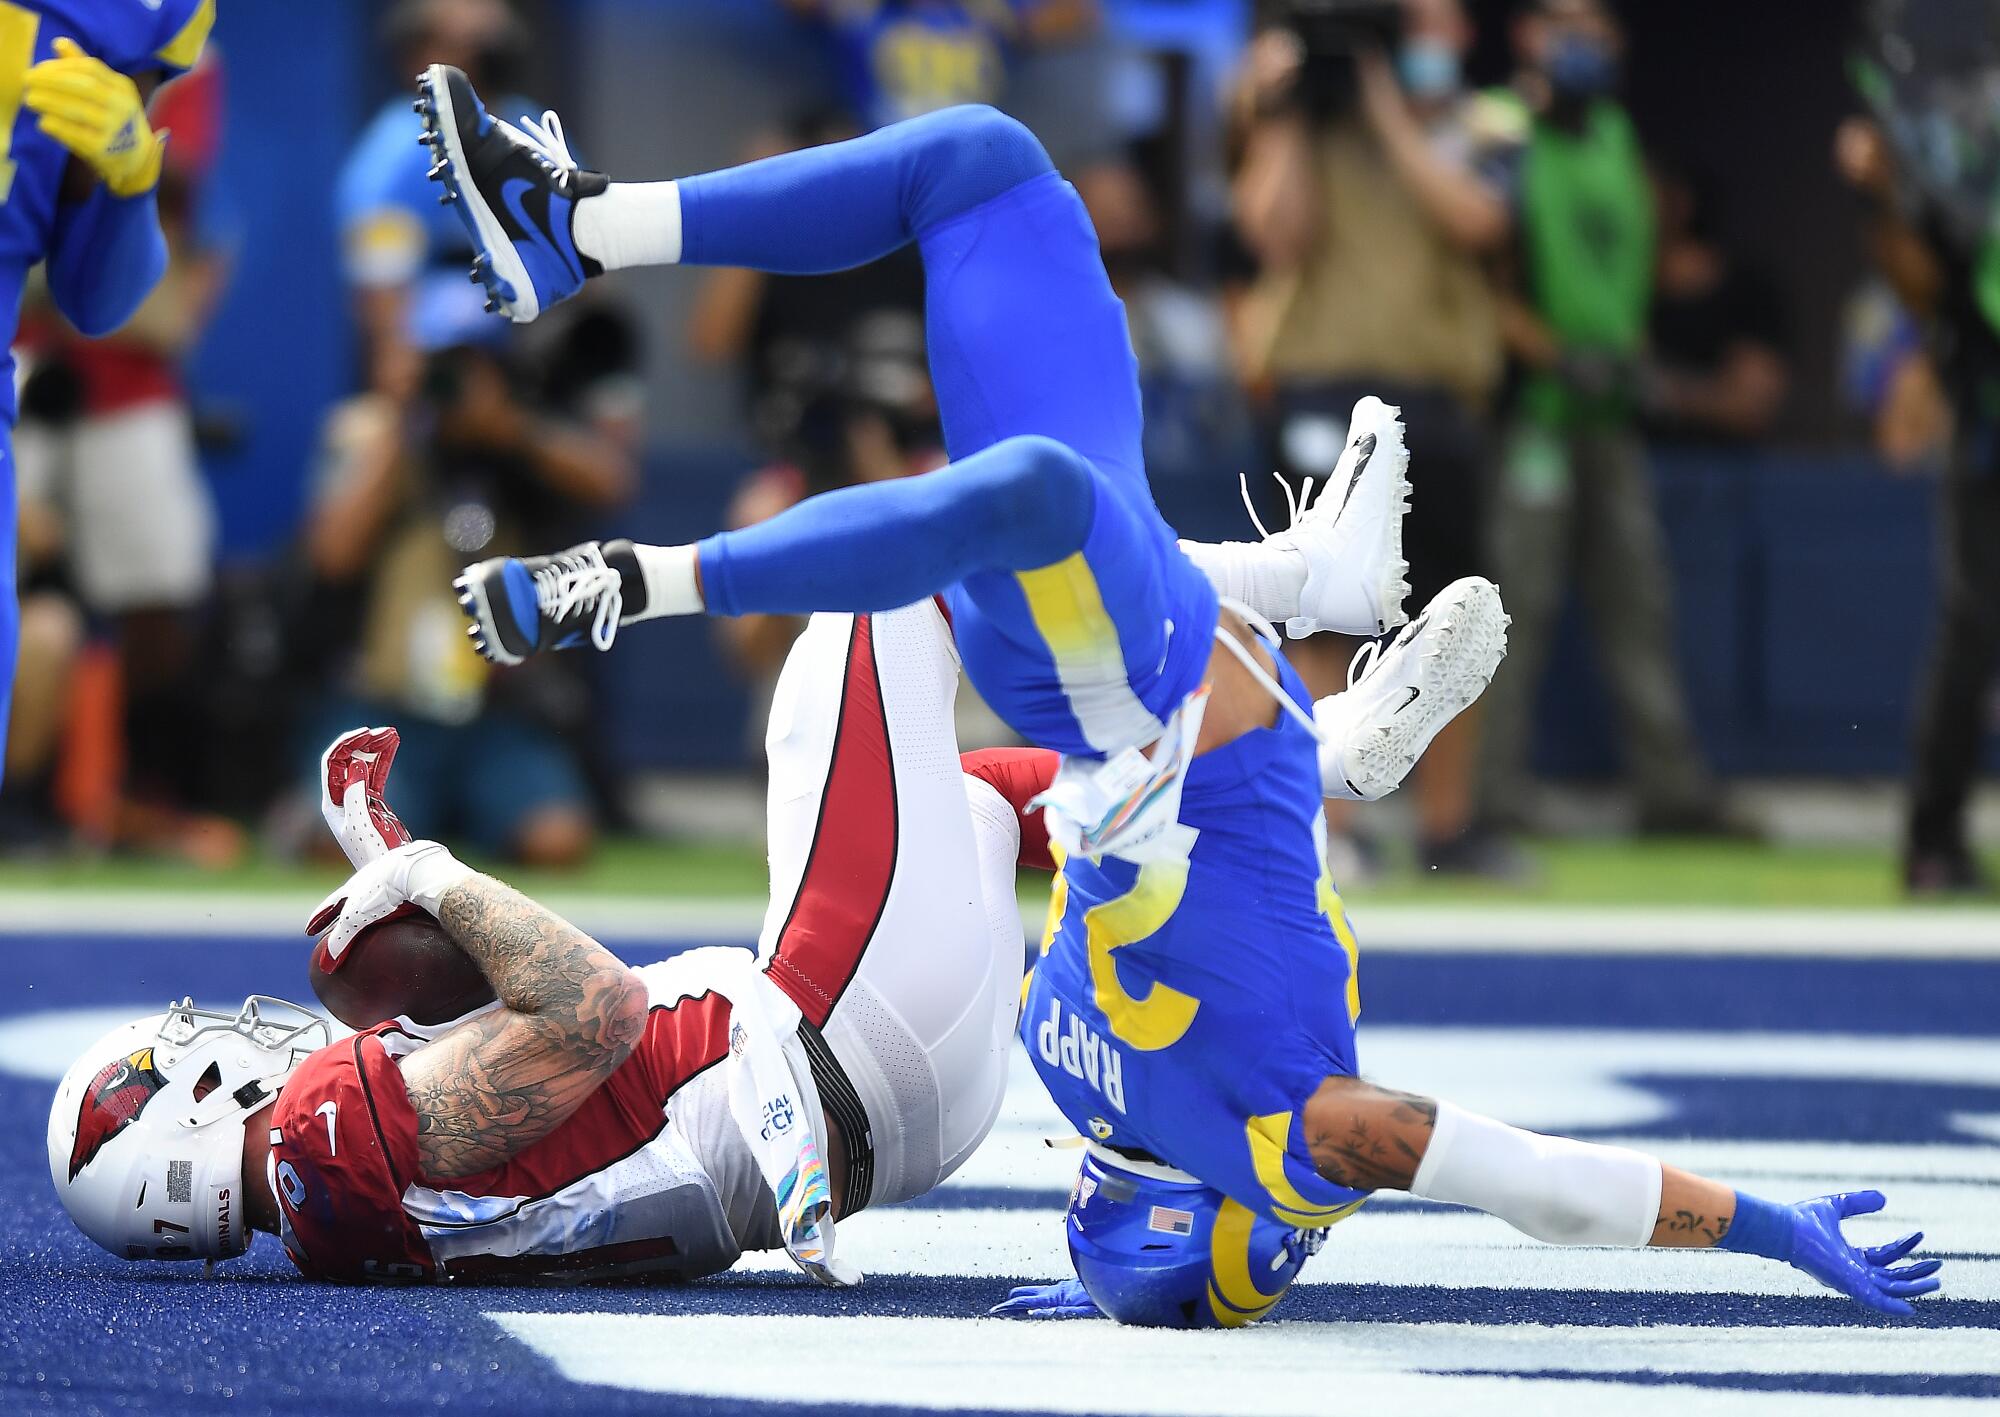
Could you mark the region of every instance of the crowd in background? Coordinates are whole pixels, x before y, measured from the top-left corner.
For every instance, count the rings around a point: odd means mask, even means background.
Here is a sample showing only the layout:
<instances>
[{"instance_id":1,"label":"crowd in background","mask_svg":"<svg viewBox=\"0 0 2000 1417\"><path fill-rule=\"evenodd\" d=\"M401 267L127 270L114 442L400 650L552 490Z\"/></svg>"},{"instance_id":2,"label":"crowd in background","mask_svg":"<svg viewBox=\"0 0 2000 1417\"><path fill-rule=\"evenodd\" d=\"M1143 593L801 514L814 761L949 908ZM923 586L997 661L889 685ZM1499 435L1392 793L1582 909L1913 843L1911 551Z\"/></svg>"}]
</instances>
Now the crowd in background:
<instances>
[{"instance_id":1,"label":"crowd in background","mask_svg":"<svg viewBox=\"0 0 2000 1417\"><path fill-rule=\"evenodd\" d=\"M1529 871L1514 841L1546 826L1530 770L1531 731L1563 611L1573 598L1617 722L1638 831L1746 837L1758 831L1706 764L1691 720L1672 624L1673 590L1651 469L1655 449L1732 449L1772 436L1795 386L1795 329L1777 284L1721 237L1711 178L1655 145L1620 102L1628 39L1609 0L1522 0L1504 12L1458 0L1269 0L1243 6L1241 44L1214 64L1163 63L1098 0L767 0L794 12L836 79L769 132L742 133L740 161L857 132L961 101L1010 106L1041 132L1088 205L1131 322L1146 401L1148 460L1168 516L1234 499L1238 473L1275 468L1292 485L1323 484L1344 443L1346 411L1365 393L1404 410L1415 490L1406 532L1414 611L1453 578L1485 573L1500 583L1514 619L1511 658L1479 710L1434 743L1409 788L1418 863L1435 872L1517 879ZM464 67L499 111L530 111L540 39L507 0L403 0L387 8L376 91L396 93L328 178L356 340L350 396L326 412L305 522L277 563L216 577L200 450L231 429L193 404L176 369L230 274L227 197L205 190L205 167L219 140L215 69L173 86L170 278L128 331L93 345L65 335L53 316L25 325L28 377L19 447L23 506L23 662L0 797L0 849L164 850L201 864L227 863L252 848L244 823L301 849L316 747L335 731L363 722L397 724L399 810L418 832L545 866L582 860L604 829L624 826L626 777L595 730L600 692L584 656L497 673L470 651L449 585L456 567L488 555L555 549L610 525L636 491L649 437L640 376L650 353L732 371L753 469L735 490L727 518L738 526L850 483L930 474L944 461L925 359L921 268L912 254L838 277L687 273L697 296L681 329L646 328L615 286L518 331L482 311L457 215L436 202L399 79L431 61ZM1944 468L1948 531L1943 632L1920 733L1907 878L1917 890L1979 888L1964 828L2000 628L2000 481L1978 475L1994 456L2000 309L1989 249L1943 232L1898 177L1893 144L1867 119L1841 130L1836 161L1861 196L1881 282L1856 295L1844 352L1845 387L1880 457L1898 468ZM717 624L723 655L751 692L744 765L754 765L763 694L798 625L760 617ZM1357 645L1317 636L1295 655L1316 695L1341 688ZM1379 848L1366 812L1331 814L1339 872L1365 871ZM1250 498L1266 522L1284 516L1285 497L1259 471ZM1510 71L1475 84L1469 59L1482 38ZM995 741L998 723L968 709L967 742ZM1037 63L1061 59L1061 83L1032 83ZM1114 95L1076 121L1076 94Z\"/></svg>"}]
</instances>

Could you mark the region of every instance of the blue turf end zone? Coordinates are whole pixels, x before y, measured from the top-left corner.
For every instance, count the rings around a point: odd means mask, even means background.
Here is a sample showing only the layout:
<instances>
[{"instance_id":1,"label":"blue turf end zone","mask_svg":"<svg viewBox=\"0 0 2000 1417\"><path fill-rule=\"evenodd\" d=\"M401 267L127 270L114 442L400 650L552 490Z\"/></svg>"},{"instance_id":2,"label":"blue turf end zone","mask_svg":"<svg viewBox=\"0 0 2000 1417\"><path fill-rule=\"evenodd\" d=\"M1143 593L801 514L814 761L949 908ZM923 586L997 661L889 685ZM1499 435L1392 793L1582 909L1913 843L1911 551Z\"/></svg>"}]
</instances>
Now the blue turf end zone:
<instances>
[{"instance_id":1,"label":"blue turf end zone","mask_svg":"<svg viewBox=\"0 0 2000 1417\"><path fill-rule=\"evenodd\" d=\"M1377 1237L1419 1226L1406 1250L1421 1270L1427 1225L1459 1225L1443 1206L1372 1206L1339 1230L1282 1311L1285 1327L1324 1349L1338 1325L1577 1325L1611 1339L1689 1324L1714 1329L1719 1352L1701 1371L1604 1366L1580 1343L1527 1366L1423 1366L1430 1344L1413 1344L1403 1382L1438 1373L1582 1398L1611 1383L1630 1403L1718 1392L1796 1402L1858 1394L2000 1398L2000 1017L2000 960L1494 953L1363 951L1362 1061L1407 1059L1508 1057L1509 1039L1578 1068L1578 1087L1612 1109L1566 1130L1707 1151L1779 1195L1802 1156L1835 1177L1864 1175L1944 1219L1918 1215L1961 1298L1924 1304L1903 1327L1910 1365L1772 1361L1771 1334L1878 1331L1884 1323L1853 1306L1795 1292L1738 1293L1509 1279L1521 1251L1472 1251L1464 1267L1400 1282ZM0 935L13 984L0 1012L0 1218L0 1412L311 1413L437 1410L469 1414L824 1411L854 1397L847 1387L788 1405L572 1382L549 1355L513 1337L488 1315L817 1316L831 1326L881 1316L926 1321L977 1316L1022 1275L914 1252L924 1273L879 1266L857 1291L823 1291L788 1273L748 1273L685 1287L360 1290L305 1285L269 1238L209 1279L195 1266L125 1264L97 1252L70 1229L49 1186L43 1140L53 1076L90 1031L188 992L213 1003L256 990L307 998L300 940L247 937L160 939L104 932ZM971 1176L878 1222L972 1228L1057 1226L1062 1188ZM1928 1373L1923 1345L1992 1330L1994 1363ZM873 1405L923 1410L971 1398L901 1388L895 1354L885 1353ZM1731 1333L1760 1335L1757 1361L1731 1366ZM1036 1411L1034 1388L1000 1397L997 1411ZM637 964L670 951L628 939L620 950ZM1140 1397L1133 1411L1174 1411L1170 1397ZM982 1326L1005 1337L1033 1326Z\"/></svg>"}]
</instances>

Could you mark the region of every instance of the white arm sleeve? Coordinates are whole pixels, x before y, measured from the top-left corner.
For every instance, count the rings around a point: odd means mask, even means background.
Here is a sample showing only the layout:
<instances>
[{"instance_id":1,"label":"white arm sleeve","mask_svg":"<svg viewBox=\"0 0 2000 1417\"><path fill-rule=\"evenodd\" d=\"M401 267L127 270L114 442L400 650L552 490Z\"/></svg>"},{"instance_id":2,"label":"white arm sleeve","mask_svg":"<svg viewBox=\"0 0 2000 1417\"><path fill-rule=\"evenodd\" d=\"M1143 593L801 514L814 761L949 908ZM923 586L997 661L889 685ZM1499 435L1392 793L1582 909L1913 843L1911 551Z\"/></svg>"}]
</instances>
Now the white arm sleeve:
<instances>
[{"instance_id":1,"label":"white arm sleeve","mask_svg":"<svg viewBox=\"0 0 2000 1417\"><path fill-rule=\"evenodd\" d=\"M1220 596L1242 602L1267 620L1280 624L1300 614L1300 602L1307 579L1306 562L1297 552L1259 542L1202 543L1183 540L1179 547L1210 582Z\"/></svg>"},{"instance_id":2,"label":"white arm sleeve","mask_svg":"<svg viewBox=\"0 0 2000 1417\"><path fill-rule=\"evenodd\" d=\"M1416 1196L1479 1209L1542 1241L1553 1244L1642 1247L1649 1243L1657 1222L1663 1175L1659 1160L1626 1148L1593 1144L1521 1130L1440 1101L1432 1140L1408 1190Z\"/></svg>"}]
</instances>

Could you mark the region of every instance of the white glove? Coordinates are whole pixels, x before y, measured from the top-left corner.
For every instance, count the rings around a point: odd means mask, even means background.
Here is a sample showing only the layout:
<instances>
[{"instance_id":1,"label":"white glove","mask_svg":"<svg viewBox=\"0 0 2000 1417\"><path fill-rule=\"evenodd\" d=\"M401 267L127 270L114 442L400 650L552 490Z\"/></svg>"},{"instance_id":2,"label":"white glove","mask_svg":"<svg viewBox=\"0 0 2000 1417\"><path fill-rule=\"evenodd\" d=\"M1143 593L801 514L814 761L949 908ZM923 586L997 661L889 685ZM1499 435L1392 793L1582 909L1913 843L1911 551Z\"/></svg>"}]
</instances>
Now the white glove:
<instances>
[{"instance_id":1,"label":"white glove","mask_svg":"<svg viewBox=\"0 0 2000 1417\"><path fill-rule=\"evenodd\" d=\"M413 907L436 918L442 896L475 873L437 842L415 841L397 847L360 868L345 884L326 896L306 927L308 935L325 935L326 955L336 962L360 932Z\"/></svg>"},{"instance_id":2,"label":"white glove","mask_svg":"<svg viewBox=\"0 0 2000 1417\"><path fill-rule=\"evenodd\" d=\"M353 866L358 869L414 839L384 800L387 778L401 741L395 728L363 728L348 731L331 743L321 759L321 813Z\"/></svg>"}]
</instances>

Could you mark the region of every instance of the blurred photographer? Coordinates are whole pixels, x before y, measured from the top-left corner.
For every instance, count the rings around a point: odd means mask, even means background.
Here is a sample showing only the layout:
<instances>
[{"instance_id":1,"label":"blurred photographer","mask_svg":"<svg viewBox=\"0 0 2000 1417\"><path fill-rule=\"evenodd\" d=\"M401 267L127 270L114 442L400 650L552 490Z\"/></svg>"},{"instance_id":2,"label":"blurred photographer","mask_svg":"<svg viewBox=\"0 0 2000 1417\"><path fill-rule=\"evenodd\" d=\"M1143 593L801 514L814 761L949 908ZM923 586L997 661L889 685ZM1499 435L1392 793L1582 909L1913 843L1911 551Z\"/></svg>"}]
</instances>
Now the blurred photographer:
<instances>
[{"instance_id":1,"label":"blurred photographer","mask_svg":"<svg viewBox=\"0 0 2000 1417\"><path fill-rule=\"evenodd\" d=\"M1402 407L1415 489L1404 533L1415 607L1452 580L1486 570L1485 480L1489 410L1503 370L1499 315L1485 260L1510 238L1509 205L1486 172L1519 137L1515 114L1465 90L1460 65L1474 37L1460 0L1292 0L1267 7L1235 94L1234 218L1260 272L1236 316L1239 353L1250 388L1267 406L1277 461L1292 477L1326 478L1338 458L1353 402L1366 393ZM1517 866L1500 843L1471 830L1477 712L1464 714L1432 745L1414 779L1422 865L1428 869L1508 874ZM1300 659L1315 694L1343 688L1347 650L1321 640Z\"/></svg>"},{"instance_id":2,"label":"blurred photographer","mask_svg":"<svg viewBox=\"0 0 2000 1417\"><path fill-rule=\"evenodd\" d=\"M356 722L398 726L416 776L400 782L399 810L415 831L468 841L484 852L539 866L575 865L588 851L594 834L593 807L575 752L554 726L577 718L570 702L583 692L560 662L497 673L469 646L450 583L463 563L576 532L589 516L624 502L635 484L634 462L622 443L593 427L550 414L501 323L484 316L477 289L463 283L423 288L412 311L408 343L423 356L416 392L408 402L378 393L359 396L336 410L329 421L319 485L305 533L306 554L324 607L317 641L341 643L333 693L318 695L302 741L313 746Z\"/></svg>"},{"instance_id":3,"label":"blurred photographer","mask_svg":"<svg viewBox=\"0 0 2000 1417\"><path fill-rule=\"evenodd\" d=\"M1944 194L1923 184L1876 120L1856 117L1843 123L1836 136L1835 165L1865 202L1864 235L1872 260L1921 330L1926 359L1918 360L1948 407L1949 447L1940 488L1940 619L1920 700L1903 867L1906 888L1914 894L1984 893L1993 888L1970 847L1967 818L1970 796L1980 772L1996 660L2000 660L2000 413L2000 306L1991 274L2000 268L2000 237L1975 234L1952 220Z\"/></svg>"},{"instance_id":4,"label":"blurred photographer","mask_svg":"<svg viewBox=\"0 0 2000 1417\"><path fill-rule=\"evenodd\" d=\"M840 338L793 338L784 358L775 362L760 404L759 431L779 456L747 477L728 506L727 525L736 528L757 524L823 491L931 472L946 463L942 430L928 368L923 320L918 313L893 304L857 313ZM752 761L759 761L768 701L789 650L806 622L802 616L751 615L717 619L714 627L724 653L752 691Z\"/></svg>"},{"instance_id":5,"label":"blurred photographer","mask_svg":"<svg viewBox=\"0 0 2000 1417\"><path fill-rule=\"evenodd\" d=\"M409 77L435 62L462 68L493 101L493 112L509 119L542 109L517 95L522 74L532 53L531 35L506 0L396 0L386 8L380 34L391 91L355 142L340 171L333 196L344 271L360 336L368 386L406 396L420 375L421 353L408 342L410 310L418 286L430 277L462 280L474 253L455 211L437 203L437 187L427 176L432 157L416 143L408 90Z\"/></svg>"},{"instance_id":6,"label":"blurred photographer","mask_svg":"<svg viewBox=\"0 0 2000 1417\"><path fill-rule=\"evenodd\" d=\"M1522 371L1497 502L1496 570L1513 617L1508 664L1486 697L1488 740L1482 795L1485 812L1512 825L1532 825L1528 756L1533 710L1567 593L1573 580L1589 613L1599 664L1618 714L1641 831L1660 834L1747 835L1753 831L1719 795L1694 738L1673 645L1670 575L1655 494L1639 428L1647 325L1655 294L1658 228L1646 164L1632 121L1618 99L1622 36L1603 0L1531 0L1515 24L1514 41L1522 69L1511 95L1528 133L1511 181L1519 228L1514 277L1504 309L1509 349Z\"/></svg>"}]
</instances>

